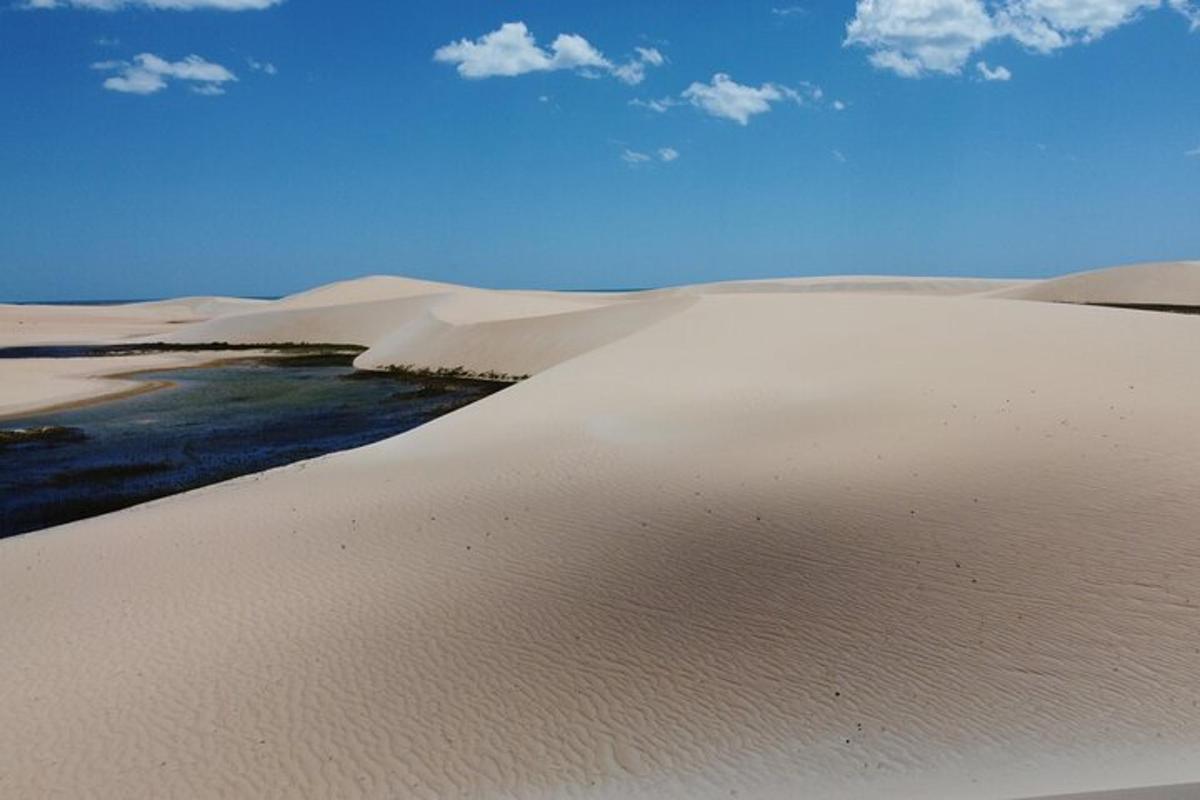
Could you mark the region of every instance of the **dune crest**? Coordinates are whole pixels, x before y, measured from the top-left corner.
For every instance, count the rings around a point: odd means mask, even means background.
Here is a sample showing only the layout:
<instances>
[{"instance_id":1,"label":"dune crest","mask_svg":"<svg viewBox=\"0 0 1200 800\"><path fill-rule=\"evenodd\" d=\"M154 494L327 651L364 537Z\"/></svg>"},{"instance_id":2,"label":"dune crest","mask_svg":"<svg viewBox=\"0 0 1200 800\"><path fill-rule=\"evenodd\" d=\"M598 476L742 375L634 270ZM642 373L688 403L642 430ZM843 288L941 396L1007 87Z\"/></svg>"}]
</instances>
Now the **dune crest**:
<instances>
[{"instance_id":1,"label":"dune crest","mask_svg":"<svg viewBox=\"0 0 1200 800\"><path fill-rule=\"evenodd\" d=\"M996 296L1008 298L1082 304L1151 305L1200 308L1200 261L1180 261L1115 267L1085 272L1028 284L997 292Z\"/></svg>"}]
</instances>

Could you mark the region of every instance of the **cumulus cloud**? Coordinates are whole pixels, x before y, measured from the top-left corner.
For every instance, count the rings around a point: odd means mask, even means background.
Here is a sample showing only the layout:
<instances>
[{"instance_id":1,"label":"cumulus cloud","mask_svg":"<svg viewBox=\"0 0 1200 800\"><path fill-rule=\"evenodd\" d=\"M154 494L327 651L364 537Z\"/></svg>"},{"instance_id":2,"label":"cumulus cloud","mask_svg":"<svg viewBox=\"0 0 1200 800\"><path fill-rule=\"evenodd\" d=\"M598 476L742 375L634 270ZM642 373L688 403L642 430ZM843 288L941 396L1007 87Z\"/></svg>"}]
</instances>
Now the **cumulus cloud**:
<instances>
[{"instance_id":1,"label":"cumulus cloud","mask_svg":"<svg viewBox=\"0 0 1200 800\"><path fill-rule=\"evenodd\" d=\"M626 148L621 155L621 159L627 163L633 165L641 164L651 161L652 157L648 154L636 151Z\"/></svg>"},{"instance_id":2,"label":"cumulus cloud","mask_svg":"<svg viewBox=\"0 0 1200 800\"><path fill-rule=\"evenodd\" d=\"M236 81L236 76L224 66L209 62L197 55L191 55L181 61L171 62L153 54L145 53L135 56L132 62L120 61L107 61L93 64L92 69L117 73L104 80L103 87L111 91L143 95L153 94L167 88L168 82L173 80L188 83L194 92L204 95L219 95L225 93L225 84Z\"/></svg>"},{"instance_id":3,"label":"cumulus cloud","mask_svg":"<svg viewBox=\"0 0 1200 800\"><path fill-rule=\"evenodd\" d=\"M675 161L680 157L680 153L675 149L671 147L665 147L658 150L657 154L660 160L667 163Z\"/></svg>"},{"instance_id":4,"label":"cumulus cloud","mask_svg":"<svg viewBox=\"0 0 1200 800\"><path fill-rule=\"evenodd\" d=\"M476 79L497 76L515 76L535 71L544 71L561 67L554 64L558 52L549 53L539 47L523 23L505 23L497 30L487 34L474 41L463 39L440 48L433 54L436 61L456 64L458 73L463 77Z\"/></svg>"},{"instance_id":5,"label":"cumulus cloud","mask_svg":"<svg viewBox=\"0 0 1200 800\"><path fill-rule=\"evenodd\" d=\"M819 103L824 99L824 92L819 86L806 82L791 86L768 82L757 87L738 83L725 73L716 73L709 83L694 82L676 97L670 96L657 99L634 99L629 101L629 105L657 113L664 113L676 106L691 105L713 116L732 120L744 126L754 116L771 110L772 104L788 100L799 105ZM831 106L839 111L847 106L841 101L832 101Z\"/></svg>"},{"instance_id":6,"label":"cumulus cloud","mask_svg":"<svg viewBox=\"0 0 1200 800\"><path fill-rule=\"evenodd\" d=\"M890 70L904 77L916 77L926 72L957 73L973 53L996 35L993 20L980 0L858 0L855 17L848 23L845 44L865 47L871 51L869 59L876 67Z\"/></svg>"},{"instance_id":7,"label":"cumulus cloud","mask_svg":"<svg viewBox=\"0 0 1200 800\"><path fill-rule=\"evenodd\" d=\"M665 61L664 56L655 48L636 48L636 56L623 64L613 63L585 38L577 34L559 34L548 49L541 47L523 22L510 22L474 40L464 38L441 47L433 54L436 62L455 64L459 74L465 78L513 77L533 72L572 70L589 77L607 73L628 84L635 85L644 81L647 66L661 66Z\"/></svg>"},{"instance_id":8,"label":"cumulus cloud","mask_svg":"<svg viewBox=\"0 0 1200 800\"><path fill-rule=\"evenodd\" d=\"M995 13L998 34L1010 36L1031 49L1044 52L1077 43L1094 41L1114 29L1130 22L1143 12L1164 6L1163 0L1008 0ZM1189 16L1196 12L1187 0L1169 0L1165 4Z\"/></svg>"},{"instance_id":9,"label":"cumulus cloud","mask_svg":"<svg viewBox=\"0 0 1200 800\"><path fill-rule=\"evenodd\" d=\"M855 16L848 22L844 45L866 48L872 65L912 79L930 74L959 74L974 54L992 41L1008 38L1033 51L1043 53L1076 44L1090 42L1154 9L1169 8L1185 16L1193 30L1200 28L1200 8L1194 0L992 0L985 4L984 0L857 0Z\"/></svg>"},{"instance_id":10,"label":"cumulus cloud","mask_svg":"<svg viewBox=\"0 0 1200 800\"><path fill-rule=\"evenodd\" d=\"M798 91L772 83L765 83L757 87L737 83L728 74L716 73L709 84L693 82L681 95L686 101L713 116L732 120L743 126L747 125L752 116L770 111L773 103L788 99L799 101L803 98Z\"/></svg>"},{"instance_id":11,"label":"cumulus cloud","mask_svg":"<svg viewBox=\"0 0 1200 800\"><path fill-rule=\"evenodd\" d=\"M1012 76L1011 72L1005 67L998 64L995 68L991 67L984 61L978 61L975 66L983 81L1009 81Z\"/></svg>"},{"instance_id":12,"label":"cumulus cloud","mask_svg":"<svg viewBox=\"0 0 1200 800\"><path fill-rule=\"evenodd\" d=\"M34 9L50 9L67 7L106 11L114 11L132 7L167 10L178 10L183 11L204 9L230 11L261 10L280 4L284 0L27 0L24 7Z\"/></svg>"}]
</instances>

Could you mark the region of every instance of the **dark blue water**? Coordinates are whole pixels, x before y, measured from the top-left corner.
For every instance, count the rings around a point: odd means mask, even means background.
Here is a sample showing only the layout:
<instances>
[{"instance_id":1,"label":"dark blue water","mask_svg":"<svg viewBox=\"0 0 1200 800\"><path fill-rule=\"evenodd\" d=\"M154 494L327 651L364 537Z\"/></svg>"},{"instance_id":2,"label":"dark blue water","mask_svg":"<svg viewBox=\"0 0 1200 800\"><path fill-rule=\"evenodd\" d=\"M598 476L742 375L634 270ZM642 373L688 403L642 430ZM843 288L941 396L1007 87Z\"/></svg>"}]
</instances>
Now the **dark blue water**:
<instances>
[{"instance_id":1,"label":"dark blue water","mask_svg":"<svg viewBox=\"0 0 1200 800\"><path fill-rule=\"evenodd\" d=\"M336 451L365 445L410 429L502 388L502 384L464 380L429 380L388 376L365 376L349 367L350 355L244 360L207 368L146 372L142 380L174 382L175 387L98 405L0 422L0 430L58 427L57 437L0 444L0 538L88 517L212 483Z\"/></svg>"}]
</instances>

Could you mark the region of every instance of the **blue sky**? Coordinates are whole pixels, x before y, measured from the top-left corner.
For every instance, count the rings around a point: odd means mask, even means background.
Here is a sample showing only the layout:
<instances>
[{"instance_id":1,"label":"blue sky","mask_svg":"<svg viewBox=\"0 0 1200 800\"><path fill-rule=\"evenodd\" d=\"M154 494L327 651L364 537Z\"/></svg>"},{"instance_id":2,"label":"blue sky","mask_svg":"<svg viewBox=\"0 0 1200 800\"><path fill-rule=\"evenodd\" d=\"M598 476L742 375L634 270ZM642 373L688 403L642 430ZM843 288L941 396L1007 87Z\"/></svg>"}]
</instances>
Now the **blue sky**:
<instances>
[{"instance_id":1,"label":"blue sky","mask_svg":"<svg viewBox=\"0 0 1200 800\"><path fill-rule=\"evenodd\" d=\"M1039 276L1129 261L1200 257L1200 3L1188 0L741 0L737 2L274 0L0 0L0 190L0 298L9 300L164 296L197 293L275 295L360 274L394 273L498 287L635 287L740 277L842 273Z\"/></svg>"}]
</instances>

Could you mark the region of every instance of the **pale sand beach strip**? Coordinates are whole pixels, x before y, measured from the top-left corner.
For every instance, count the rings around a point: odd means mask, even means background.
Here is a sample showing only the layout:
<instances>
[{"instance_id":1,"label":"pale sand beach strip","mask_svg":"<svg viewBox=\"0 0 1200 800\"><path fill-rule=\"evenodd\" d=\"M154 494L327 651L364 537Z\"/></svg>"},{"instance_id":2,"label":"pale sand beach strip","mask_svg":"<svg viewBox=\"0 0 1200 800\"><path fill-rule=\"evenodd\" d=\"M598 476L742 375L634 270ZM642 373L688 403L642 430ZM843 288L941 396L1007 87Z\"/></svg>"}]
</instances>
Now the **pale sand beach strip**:
<instances>
[{"instance_id":1,"label":"pale sand beach strip","mask_svg":"<svg viewBox=\"0 0 1200 800\"><path fill-rule=\"evenodd\" d=\"M0 306L0 344L102 341L360 344L360 369L406 365L529 374L529 379L408 433L370 446L284 467L87 521L0 542L0 797L189 797L955 798L996 800L1077 794L1102 800L1174 800L1200 777L1200 317L1081 304L1200 307L1200 261L1121 268L1035 283L849 277L748 281L628 293L493 291L378 276L261 304L213 299L86 310ZM0 379L0 408L34 408L112 389L98 373L48 359Z\"/></svg>"}]
</instances>

